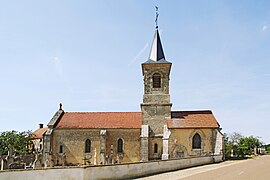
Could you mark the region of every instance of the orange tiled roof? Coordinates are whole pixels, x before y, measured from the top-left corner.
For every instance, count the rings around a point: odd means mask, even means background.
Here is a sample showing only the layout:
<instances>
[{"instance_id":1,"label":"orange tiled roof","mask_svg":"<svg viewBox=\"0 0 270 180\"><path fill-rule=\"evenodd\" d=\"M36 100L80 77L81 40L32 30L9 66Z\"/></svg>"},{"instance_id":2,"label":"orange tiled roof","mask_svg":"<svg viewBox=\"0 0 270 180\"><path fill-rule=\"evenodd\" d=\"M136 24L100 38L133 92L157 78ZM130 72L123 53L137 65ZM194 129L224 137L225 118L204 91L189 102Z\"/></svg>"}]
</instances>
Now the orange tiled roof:
<instances>
[{"instance_id":1,"label":"orange tiled roof","mask_svg":"<svg viewBox=\"0 0 270 180\"><path fill-rule=\"evenodd\" d=\"M168 128L219 128L219 125L214 116L210 110L206 110L204 111L178 111L172 112L172 119L168 120L167 121Z\"/></svg>"},{"instance_id":2,"label":"orange tiled roof","mask_svg":"<svg viewBox=\"0 0 270 180\"><path fill-rule=\"evenodd\" d=\"M35 131L32 133L32 137L35 139L40 139L44 136L42 135L49 129L46 127L44 128L40 128Z\"/></svg>"},{"instance_id":3,"label":"orange tiled roof","mask_svg":"<svg viewBox=\"0 0 270 180\"><path fill-rule=\"evenodd\" d=\"M85 129L90 128L88 129L95 128L99 129L102 128L141 128L142 122L142 113L140 112L65 112L56 126L56 128L80 128Z\"/></svg>"}]
</instances>

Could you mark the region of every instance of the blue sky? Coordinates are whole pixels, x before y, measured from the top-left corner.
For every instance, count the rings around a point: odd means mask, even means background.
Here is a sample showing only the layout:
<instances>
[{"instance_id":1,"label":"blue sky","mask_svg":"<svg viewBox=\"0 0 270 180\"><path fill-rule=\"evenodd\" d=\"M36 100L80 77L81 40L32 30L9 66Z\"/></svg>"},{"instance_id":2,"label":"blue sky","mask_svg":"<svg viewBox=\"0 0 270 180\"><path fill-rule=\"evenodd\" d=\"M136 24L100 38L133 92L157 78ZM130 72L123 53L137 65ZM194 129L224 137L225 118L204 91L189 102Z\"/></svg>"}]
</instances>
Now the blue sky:
<instances>
[{"instance_id":1,"label":"blue sky","mask_svg":"<svg viewBox=\"0 0 270 180\"><path fill-rule=\"evenodd\" d=\"M141 69L141 63L145 62L148 58L155 28L155 5L159 6L159 26L166 59L173 63L170 85L171 101L173 105L173 110L190 110L211 109L214 113L225 133L239 132L246 136L252 135L260 137L266 143L270 143L269 123L270 119L270 40L270 1L266 0L211 1L195 0L168 1L120 0L111 1L65 0L50 0L46 1L26 0L21 0L0 1L0 131L11 130L35 130L39 122L47 124L57 110L61 101L65 111L139 111L143 93L143 79Z\"/></svg>"}]
</instances>

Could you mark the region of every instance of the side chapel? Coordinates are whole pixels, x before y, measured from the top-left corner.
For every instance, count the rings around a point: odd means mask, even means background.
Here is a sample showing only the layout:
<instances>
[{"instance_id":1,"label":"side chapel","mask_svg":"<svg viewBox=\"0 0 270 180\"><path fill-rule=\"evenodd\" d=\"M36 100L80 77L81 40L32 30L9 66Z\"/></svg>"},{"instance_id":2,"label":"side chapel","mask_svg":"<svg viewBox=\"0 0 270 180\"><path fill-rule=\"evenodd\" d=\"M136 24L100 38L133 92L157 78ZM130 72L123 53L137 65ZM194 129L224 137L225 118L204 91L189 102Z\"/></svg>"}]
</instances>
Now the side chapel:
<instances>
[{"instance_id":1,"label":"side chapel","mask_svg":"<svg viewBox=\"0 0 270 180\"><path fill-rule=\"evenodd\" d=\"M223 153L223 136L220 131L220 127L211 110L189 111L173 111L170 99L169 84L172 63L166 60L163 50L158 28L156 28L149 59L142 64L142 71L144 83L144 91L143 100L141 104L141 112L67 112L62 109L62 104L48 124L48 130L43 134L44 141L43 156L45 167L61 165L90 165L145 161L156 160L163 160L199 156L215 155Z\"/></svg>"}]
</instances>

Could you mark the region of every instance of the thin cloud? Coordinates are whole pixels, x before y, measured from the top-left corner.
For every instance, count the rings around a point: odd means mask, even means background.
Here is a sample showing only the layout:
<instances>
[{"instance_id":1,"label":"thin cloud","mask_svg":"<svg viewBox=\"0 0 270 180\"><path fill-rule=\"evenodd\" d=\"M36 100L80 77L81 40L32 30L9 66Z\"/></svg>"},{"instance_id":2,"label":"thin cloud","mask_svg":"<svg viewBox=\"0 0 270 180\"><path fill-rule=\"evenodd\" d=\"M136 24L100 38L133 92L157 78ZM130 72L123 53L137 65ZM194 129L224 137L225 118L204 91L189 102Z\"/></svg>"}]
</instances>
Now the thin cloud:
<instances>
[{"instance_id":1,"label":"thin cloud","mask_svg":"<svg viewBox=\"0 0 270 180\"><path fill-rule=\"evenodd\" d=\"M71 85L70 84L69 78L68 77L64 72L64 71L61 59L58 57L52 57L53 62L55 70L56 70L56 72L65 84L66 87L71 93L73 89Z\"/></svg>"},{"instance_id":2,"label":"thin cloud","mask_svg":"<svg viewBox=\"0 0 270 180\"><path fill-rule=\"evenodd\" d=\"M15 112L17 110L10 108L1 108L0 106L0 112Z\"/></svg>"},{"instance_id":3,"label":"thin cloud","mask_svg":"<svg viewBox=\"0 0 270 180\"><path fill-rule=\"evenodd\" d=\"M57 57L52 57L55 69L58 75L62 78L64 77L63 69L61 60Z\"/></svg>"},{"instance_id":4,"label":"thin cloud","mask_svg":"<svg viewBox=\"0 0 270 180\"><path fill-rule=\"evenodd\" d=\"M263 32L269 29L269 25L263 25L261 29L262 33Z\"/></svg>"},{"instance_id":5,"label":"thin cloud","mask_svg":"<svg viewBox=\"0 0 270 180\"><path fill-rule=\"evenodd\" d=\"M134 57L130 62L128 65L130 66L131 65L143 54L148 47L149 45L147 42L142 49L138 52L136 56L134 56Z\"/></svg>"},{"instance_id":6,"label":"thin cloud","mask_svg":"<svg viewBox=\"0 0 270 180\"><path fill-rule=\"evenodd\" d=\"M270 77L270 73L265 73L267 74L263 74L255 75L247 79L257 79Z\"/></svg>"},{"instance_id":7,"label":"thin cloud","mask_svg":"<svg viewBox=\"0 0 270 180\"><path fill-rule=\"evenodd\" d=\"M136 56L134 56L134 57L130 62L128 65L130 66L131 65L135 62L136 62L139 57L145 52L149 45L147 42L142 49L138 52ZM163 30L161 28L159 31L160 36L161 35L162 35Z\"/></svg>"}]
</instances>

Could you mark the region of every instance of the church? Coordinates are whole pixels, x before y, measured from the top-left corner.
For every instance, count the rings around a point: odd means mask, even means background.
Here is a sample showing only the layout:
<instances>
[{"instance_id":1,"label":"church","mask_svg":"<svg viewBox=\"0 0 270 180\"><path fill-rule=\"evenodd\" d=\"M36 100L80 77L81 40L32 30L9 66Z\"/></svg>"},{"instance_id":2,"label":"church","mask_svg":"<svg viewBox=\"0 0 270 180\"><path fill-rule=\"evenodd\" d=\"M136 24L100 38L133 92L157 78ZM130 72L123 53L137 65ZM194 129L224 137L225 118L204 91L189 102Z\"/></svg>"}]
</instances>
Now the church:
<instances>
[{"instance_id":1,"label":"church","mask_svg":"<svg viewBox=\"0 0 270 180\"><path fill-rule=\"evenodd\" d=\"M48 129L43 135L43 158L45 167L49 167L63 165L67 166L112 164L132 162L138 162L156 160L165 160L192 157L216 155L222 155L224 150L223 135L220 131L220 126L211 110L189 111L182 111L172 110L172 104L170 100L170 75L172 64L165 57L159 33L158 27L156 27L153 41L149 57L145 63L141 63L144 87L144 94L142 100L140 112L67 112L63 109L61 103L59 109L48 123Z\"/></svg>"}]
</instances>

